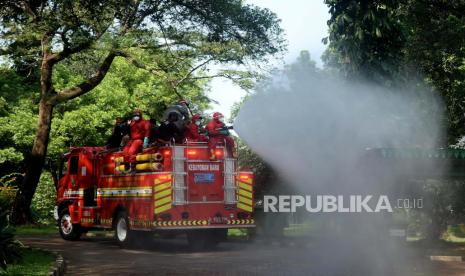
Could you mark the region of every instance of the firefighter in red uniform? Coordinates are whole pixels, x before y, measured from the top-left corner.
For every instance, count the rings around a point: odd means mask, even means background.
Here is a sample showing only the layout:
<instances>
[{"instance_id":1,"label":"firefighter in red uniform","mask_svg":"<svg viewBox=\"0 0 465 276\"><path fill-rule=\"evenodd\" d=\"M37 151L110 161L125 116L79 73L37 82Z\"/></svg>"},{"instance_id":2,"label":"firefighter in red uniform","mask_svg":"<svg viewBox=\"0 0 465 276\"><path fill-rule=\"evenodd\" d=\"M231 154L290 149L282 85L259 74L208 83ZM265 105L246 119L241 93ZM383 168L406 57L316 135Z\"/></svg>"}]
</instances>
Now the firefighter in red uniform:
<instances>
[{"instance_id":1,"label":"firefighter in red uniform","mask_svg":"<svg viewBox=\"0 0 465 276\"><path fill-rule=\"evenodd\" d=\"M225 141L227 149L235 159L237 155L235 148L235 144L233 139L230 135L229 130L233 127L227 127L224 122L224 116L219 112L215 112L213 115L213 119L207 124L207 128L209 139L208 145L210 150L210 159L212 160L216 159L215 151L217 143Z\"/></svg>"},{"instance_id":2,"label":"firefighter in red uniform","mask_svg":"<svg viewBox=\"0 0 465 276\"><path fill-rule=\"evenodd\" d=\"M144 148L148 147L150 132L150 122L147 120L143 120L142 113L139 109L135 109L133 113L132 118L130 122L130 138L131 138L125 146L123 150L125 157L126 161L131 162L135 162L135 154L141 151L142 146Z\"/></svg>"},{"instance_id":3,"label":"firefighter in red uniform","mask_svg":"<svg viewBox=\"0 0 465 276\"><path fill-rule=\"evenodd\" d=\"M202 116L199 114L194 114L190 122L187 126L184 133L185 134L185 138L189 141L196 142L207 142L208 138L202 133L201 133L203 129L201 126Z\"/></svg>"}]
</instances>

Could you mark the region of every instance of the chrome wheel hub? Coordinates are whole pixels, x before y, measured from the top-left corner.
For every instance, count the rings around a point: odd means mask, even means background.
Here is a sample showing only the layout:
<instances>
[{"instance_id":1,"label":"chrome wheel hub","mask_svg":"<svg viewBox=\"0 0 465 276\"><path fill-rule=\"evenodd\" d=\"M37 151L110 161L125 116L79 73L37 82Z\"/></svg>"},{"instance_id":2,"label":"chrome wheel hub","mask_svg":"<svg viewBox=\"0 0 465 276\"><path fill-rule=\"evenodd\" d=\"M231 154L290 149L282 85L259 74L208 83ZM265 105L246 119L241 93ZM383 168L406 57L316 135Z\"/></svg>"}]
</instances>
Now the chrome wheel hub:
<instances>
[{"instance_id":1,"label":"chrome wheel hub","mask_svg":"<svg viewBox=\"0 0 465 276\"><path fill-rule=\"evenodd\" d=\"M127 224L125 219L123 218L119 220L117 224L117 236L119 240L120 241L124 241L126 238L128 229L127 228Z\"/></svg>"},{"instance_id":2,"label":"chrome wheel hub","mask_svg":"<svg viewBox=\"0 0 465 276\"><path fill-rule=\"evenodd\" d=\"M71 222L71 218L69 214L64 214L66 215L63 215L60 222L60 226L62 231L65 235L69 235L72 231L73 230L72 227L73 227Z\"/></svg>"}]
</instances>

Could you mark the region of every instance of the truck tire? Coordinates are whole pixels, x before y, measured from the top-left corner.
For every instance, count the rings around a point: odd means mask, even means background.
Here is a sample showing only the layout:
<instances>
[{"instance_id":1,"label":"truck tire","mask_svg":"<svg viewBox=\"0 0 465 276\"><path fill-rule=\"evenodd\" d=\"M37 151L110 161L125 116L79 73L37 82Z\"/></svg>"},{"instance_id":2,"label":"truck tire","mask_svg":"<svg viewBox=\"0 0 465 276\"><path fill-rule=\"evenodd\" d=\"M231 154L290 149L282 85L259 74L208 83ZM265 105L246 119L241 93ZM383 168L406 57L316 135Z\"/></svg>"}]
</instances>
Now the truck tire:
<instances>
[{"instance_id":1,"label":"truck tire","mask_svg":"<svg viewBox=\"0 0 465 276\"><path fill-rule=\"evenodd\" d=\"M81 228L79 224L74 224L71 222L71 218L68 209L65 209L60 212L58 222L59 230L61 237L65 240L78 240L80 237L82 233Z\"/></svg>"},{"instance_id":2,"label":"truck tire","mask_svg":"<svg viewBox=\"0 0 465 276\"><path fill-rule=\"evenodd\" d=\"M132 237L132 232L130 229L128 217L126 212L122 211L117 214L115 221L114 228L115 238L118 243L121 247L125 247L129 245Z\"/></svg>"}]
</instances>

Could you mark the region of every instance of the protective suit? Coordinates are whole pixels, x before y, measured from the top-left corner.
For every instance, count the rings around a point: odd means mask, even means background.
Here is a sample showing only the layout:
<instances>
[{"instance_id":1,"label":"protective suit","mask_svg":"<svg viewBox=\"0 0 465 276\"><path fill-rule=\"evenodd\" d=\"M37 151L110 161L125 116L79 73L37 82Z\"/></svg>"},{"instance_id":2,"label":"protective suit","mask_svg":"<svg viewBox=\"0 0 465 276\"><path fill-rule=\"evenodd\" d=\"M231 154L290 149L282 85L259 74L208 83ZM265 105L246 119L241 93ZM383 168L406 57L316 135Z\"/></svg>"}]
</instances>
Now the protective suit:
<instances>
[{"instance_id":1,"label":"protective suit","mask_svg":"<svg viewBox=\"0 0 465 276\"><path fill-rule=\"evenodd\" d=\"M233 157L238 157L235 148L235 143L233 139L230 135L228 128L224 122L224 116L219 112L215 112L212 120L208 123L206 127L209 135L209 140L208 144L210 151L210 159L212 160L216 159L215 153L216 145L224 141L226 143L226 147L229 152Z\"/></svg>"},{"instance_id":2,"label":"protective suit","mask_svg":"<svg viewBox=\"0 0 465 276\"><path fill-rule=\"evenodd\" d=\"M143 147L148 147L149 138L150 134L150 121L142 119L142 113L140 110L136 109L133 114L132 118L129 125L130 127L130 139L123 149L125 156L125 160L128 162L135 162L135 154L141 151Z\"/></svg>"},{"instance_id":3,"label":"protective suit","mask_svg":"<svg viewBox=\"0 0 465 276\"><path fill-rule=\"evenodd\" d=\"M202 117L200 114L196 114L192 117L191 121L186 127L184 134L185 138L189 141L194 142L204 142L208 141L208 139L205 135L201 133L202 131L201 123Z\"/></svg>"},{"instance_id":4,"label":"protective suit","mask_svg":"<svg viewBox=\"0 0 465 276\"><path fill-rule=\"evenodd\" d=\"M178 119L175 123L178 129L182 132L184 132L186 125L189 123L190 119L189 111L188 106L188 102L184 100L182 100L177 103L167 108L163 114L162 121L163 122L164 122L168 121L168 117L170 113L174 113L178 114Z\"/></svg>"}]
</instances>

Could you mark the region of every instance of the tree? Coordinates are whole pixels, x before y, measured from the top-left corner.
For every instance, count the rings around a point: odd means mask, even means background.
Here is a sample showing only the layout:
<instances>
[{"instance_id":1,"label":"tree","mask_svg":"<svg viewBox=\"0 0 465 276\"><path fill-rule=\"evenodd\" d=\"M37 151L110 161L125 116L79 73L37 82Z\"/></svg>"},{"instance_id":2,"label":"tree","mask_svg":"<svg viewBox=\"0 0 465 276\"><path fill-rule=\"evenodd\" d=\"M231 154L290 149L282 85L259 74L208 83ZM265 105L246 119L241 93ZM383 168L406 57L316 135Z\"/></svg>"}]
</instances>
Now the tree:
<instances>
[{"instance_id":1,"label":"tree","mask_svg":"<svg viewBox=\"0 0 465 276\"><path fill-rule=\"evenodd\" d=\"M404 23L408 31L408 39L405 48L406 58L405 62L417 68L424 76L427 83L435 88L442 95L447 114L447 119L444 123L447 127L449 144L455 144L459 138L465 135L465 96L463 92L465 88L465 47L465 1L408 1L404 8Z\"/></svg>"},{"instance_id":2,"label":"tree","mask_svg":"<svg viewBox=\"0 0 465 276\"><path fill-rule=\"evenodd\" d=\"M259 61L282 50L281 30L275 15L268 10L242 4L240 0L208 1L158 0L118 1L114 0L80 1L55 0L31 1L6 0L2 2L0 28L2 35L2 46L1 54L12 57L24 56L20 63L25 63L32 60L31 68L38 67L40 79L40 94L38 104L38 118L37 129L31 153L27 161L25 177L15 200L13 218L16 223L25 223L31 221L29 207L39 179L47 150L54 108L91 91L104 79L116 57L123 57L137 67L146 69L156 75L162 72L172 71L175 78L165 80L173 89L174 94L186 80L193 78L193 73L210 62L233 63L246 63L250 61ZM91 56L97 65L95 71L84 75L82 81L70 87L58 89L53 80L56 65L71 60L82 55L87 57ZM164 53L163 58L156 60L143 60L146 52L151 54Z\"/></svg>"},{"instance_id":3,"label":"tree","mask_svg":"<svg viewBox=\"0 0 465 276\"><path fill-rule=\"evenodd\" d=\"M352 79L359 78L385 86L397 85L401 86L408 82L415 82L423 86L428 85L438 92L444 101L447 115L444 124L447 128L449 144L454 144L459 138L465 134L465 107L462 103L465 99L462 92L465 87L465 68L463 64L465 53L463 46L465 42L465 5L465 1L425 0L421 1L405 0L401 1L383 0L369 2L356 0L325 0L330 10L331 18L328 22L329 36L323 40L329 44L324 56L325 64L330 68L340 71L347 77Z\"/></svg>"},{"instance_id":4,"label":"tree","mask_svg":"<svg viewBox=\"0 0 465 276\"><path fill-rule=\"evenodd\" d=\"M401 1L391 0L368 1L354 0L325 0L332 18L328 22L329 36L322 40L328 47L323 57L326 64L341 71L345 77L378 83L382 85L391 86L393 81L400 76L399 71L399 62L402 58L403 54L402 50L405 44L405 38L403 26L399 20Z\"/></svg>"}]
</instances>

